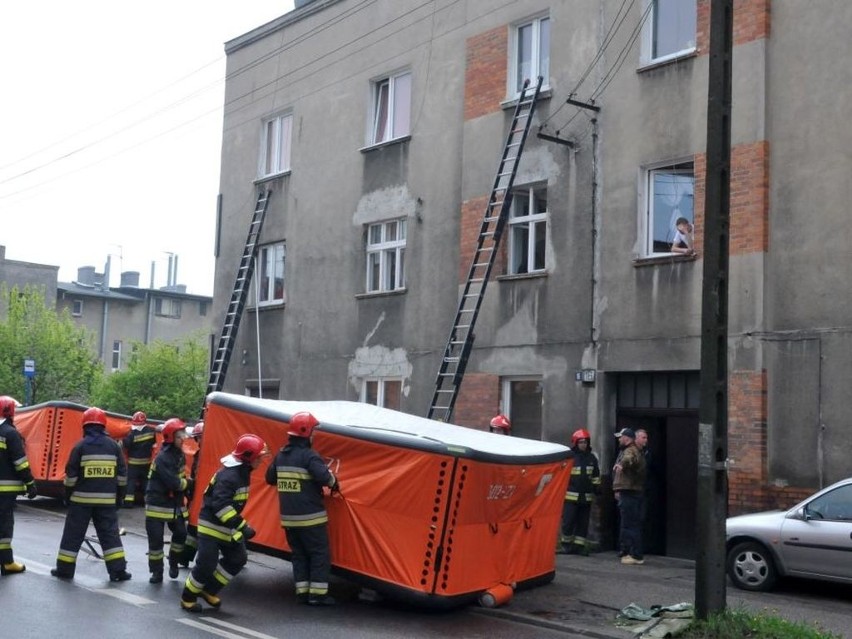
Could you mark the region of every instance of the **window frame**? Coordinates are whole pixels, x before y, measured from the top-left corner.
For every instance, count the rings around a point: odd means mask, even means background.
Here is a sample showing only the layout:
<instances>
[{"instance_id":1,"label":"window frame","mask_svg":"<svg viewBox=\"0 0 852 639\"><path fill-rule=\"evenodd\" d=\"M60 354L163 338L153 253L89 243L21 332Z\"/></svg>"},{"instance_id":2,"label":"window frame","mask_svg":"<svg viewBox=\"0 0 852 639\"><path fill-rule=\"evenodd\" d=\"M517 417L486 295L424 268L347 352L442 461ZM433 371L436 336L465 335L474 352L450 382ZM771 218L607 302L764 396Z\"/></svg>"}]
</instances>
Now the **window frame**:
<instances>
[{"instance_id":1,"label":"window frame","mask_svg":"<svg viewBox=\"0 0 852 639\"><path fill-rule=\"evenodd\" d=\"M409 137L411 133L411 113L413 82L413 74L411 69L404 69L371 80L370 87L370 97L369 122L367 140L367 146L373 146L385 144ZM403 106L397 100L401 88L400 84L403 77L408 79L406 104L407 108L406 126L404 131L397 131L397 113L398 107ZM387 86L387 103L382 125L383 138L378 140L378 135L380 123L379 118L383 108L380 102L380 98L383 86Z\"/></svg>"},{"instance_id":2,"label":"window frame","mask_svg":"<svg viewBox=\"0 0 852 639\"><path fill-rule=\"evenodd\" d=\"M542 375L511 375L509 376L501 376L500 380L501 386L500 409L501 414L506 415L512 424L512 435L530 438L533 433L524 432L523 424L523 420L517 415L517 411L513 412L512 399L513 394L512 385L516 383L535 382L539 385L540 393L540 413L536 431L540 440L544 433L544 405L545 401L544 392L544 381Z\"/></svg>"},{"instance_id":3,"label":"window frame","mask_svg":"<svg viewBox=\"0 0 852 639\"><path fill-rule=\"evenodd\" d=\"M182 314L182 301L176 298L164 297L159 296L154 298L154 315L158 317L176 319L180 319Z\"/></svg>"},{"instance_id":4,"label":"window frame","mask_svg":"<svg viewBox=\"0 0 852 639\"><path fill-rule=\"evenodd\" d=\"M535 204L538 200L536 194L544 190L544 199L547 203L547 183L535 183L514 187L512 191L512 200L508 216L508 248L507 275L522 275L542 273L547 272L547 240L549 228L549 204L544 213L532 212L536 210ZM515 253L516 249L515 235L520 226L528 226L527 235L526 271L517 270ZM536 252L536 231L540 224L544 226L544 253L542 257L543 263L540 268L535 268ZM520 203L519 193L528 193L527 202L530 212L526 215L514 215Z\"/></svg>"},{"instance_id":5,"label":"window frame","mask_svg":"<svg viewBox=\"0 0 852 639\"><path fill-rule=\"evenodd\" d=\"M289 173L292 165L292 148L293 112L287 111L262 120L260 152L258 166L258 178L263 179ZM286 141L281 137L286 122L287 137ZM270 138L273 148L270 156ZM268 131L271 125L273 134Z\"/></svg>"},{"instance_id":6,"label":"window frame","mask_svg":"<svg viewBox=\"0 0 852 639\"><path fill-rule=\"evenodd\" d=\"M113 344L111 362L111 370L116 371L120 370L121 366L121 362L122 344L121 340L113 340Z\"/></svg>"},{"instance_id":7,"label":"window frame","mask_svg":"<svg viewBox=\"0 0 852 639\"><path fill-rule=\"evenodd\" d=\"M512 25L511 46L509 60L509 69L507 75L507 96L516 97L520 95L523 82L519 67L521 63L519 53L520 34L522 29L526 27L532 27L530 71L530 79L532 83L540 74L543 78L541 90L549 89L550 59L550 50L552 42L552 22L549 12L525 19ZM547 60L542 59L541 30L541 22L547 22ZM543 62L546 62L546 71L542 71Z\"/></svg>"},{"instance_id":8,"label":"window frame","mask_svg":"<svg viewBox=\"0 0 852 639\"><path fill-rule=\"evenodd\" d=\"M367 377L362 380L359 402L395 410L400 410L402 402L403 382L405 381L400 377ZM387 401L388 389L388 384L398 384L398 389L391 392L398 392L396 406L388 405ZM376 384L376 391L375 393L376 403L369 401L370 395L367 387L371 384Z\"/></svg>"},{"instance_id":9,"label":"window frame","mask_svg":"<svg viewBox=\"0 0 852 639\"><path fill-rule=\"evenodd\" d=\"M642 7L643 11L642 16L646 18L643 27L642 43L640 51L642 65L653 65L660 64L695 53L697 49L697 2L693 2L693 31L691 40L687 39L684 47L661 55L655 54L660 26L659 21L659 0L644 0ZM680 8L684 7L683 0L672 0Z\"/></svg>"},{"instance_id":10,"label":"window frame","mask_svg":"<svg viewBox=\"0 0 852 639\"><path fill-rule=\"evenodd\" d=\"M370 293L384 293L402 290L406 289L405 270L405 254L407 243L407 217L402 217L366 224L365 253L366 272L365 277L365 292ZM378 270L378 286L373 289L374 272L372 256L379 254ZM391 224L396 224L396 237L392 240L387 240L387 230ZM372 242L372 228L381 227L381 237L379 242ZM393 254L393 274L389 273L389 263L391 254ZM392 276L393 286L390 285Z\"/></svg>"},{"instance_id":11,"label":"window frame","mask_svg":"<svg viewBox=\"0 0 852 639\"><path fill-rule=\"evenodd\" d=\"M674 210L669 215L670 219L667 231L666 241L670 245L674 237L674 223L677 217L686 217L694 226L695 220L695 191L696 177L693 157L689 157L667 162L653 164L643 167L641 171L639 200L641 208L639 215L639 233L642 258L667 257L678 254L670 250L664 251L658 251L654 249L654 220L656 216L656 212L652 210L655 194L653 178L655 174L664 171L681 175L692 174L692 209L690 214L675 215Z\"/></svg>"},{"instance_id":12,"label":"window frame","mask_svg":"<svg viewBox=\"0 0 852 639\"><path fill-rule=\"evenodd\" d=\"M286 304L286 240L262 245L258 248L257 261L255 267L256 286L252 288L255 296L255 306L259 308L282 305ZM268 297L263 300L258 299L258 292L260 291L264 268L268 268L271 254L273 276L268 282L267 289L265 293ZM281 294L276 296L277 268L278 262L277 249L280 249Z\"/></svg>"},{"instance_id":13,"label":"window frame","mask_svg":"<svg viewBox=\"0 0 852 639\"><path fill-rule=\"evenodd\" d=\"M71 315L74 317L82 317L84 309L84 300L80 299L72 299L71 306Z\"/></svg>"}]
</instances>

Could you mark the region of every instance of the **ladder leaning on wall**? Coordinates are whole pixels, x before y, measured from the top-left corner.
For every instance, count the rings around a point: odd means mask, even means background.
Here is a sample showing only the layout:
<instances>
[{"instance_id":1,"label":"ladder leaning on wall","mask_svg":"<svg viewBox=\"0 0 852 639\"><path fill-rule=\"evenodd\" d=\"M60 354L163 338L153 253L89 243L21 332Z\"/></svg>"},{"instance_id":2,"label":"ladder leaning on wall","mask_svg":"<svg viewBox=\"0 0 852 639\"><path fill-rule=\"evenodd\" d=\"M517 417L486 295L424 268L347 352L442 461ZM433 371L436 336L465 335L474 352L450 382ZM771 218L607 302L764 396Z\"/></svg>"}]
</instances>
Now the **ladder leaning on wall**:
<instances>
[{"instance_id":1,"label":"ladder leaning on wall","mask_svg":"<svg viewBox=\"0 0 852 639\"><path fill-rule=\"evenodd\" d=\"M474 328L489 278L496 259L499 244L511 204L511 193L519 162L530 128L534 111L543 79L540 75L535 85L526 80L516 105L493 186L477 238L477 243L455 317L443 355L427 417L446 422L450 421L451 416L474 340Z\"/></svg>"}]
</instances>

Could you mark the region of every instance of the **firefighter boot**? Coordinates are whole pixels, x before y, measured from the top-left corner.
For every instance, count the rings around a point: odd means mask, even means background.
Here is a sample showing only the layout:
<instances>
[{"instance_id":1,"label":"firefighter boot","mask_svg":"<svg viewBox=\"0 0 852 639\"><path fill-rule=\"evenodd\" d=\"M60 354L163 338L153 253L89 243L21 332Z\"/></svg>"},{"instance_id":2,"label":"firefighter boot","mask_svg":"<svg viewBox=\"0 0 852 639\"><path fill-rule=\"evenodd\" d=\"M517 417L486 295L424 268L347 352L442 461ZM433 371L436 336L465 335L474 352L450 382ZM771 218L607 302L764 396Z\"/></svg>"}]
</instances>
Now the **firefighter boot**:
<instances>
[{"instance_id":1,"label":"firefighter boot","mask_svg":"<svg viewBox=\"0 0 852 639\"><path fill-rule=\"evenodd\" d=\"M188 612L197 613L202 611L202 607L200 603L198 603L194 596L192 599L187 599L185 594L181 596L180 605L181 609Z\"/></svg>"},{"instance_id":2,"label":"firefighter boot","mask_svg":"<svg viewBox=\"0 0 852 639\"><path fill-rule=\"evenodd\" d=\"M199 595L205 600L205 602L209 605L214 608L218 609L221 605L221 599L216 595L214 595L202 590Z\"/></svg>"},{"instance_id":3,"label":"firefighter boot","mask_svg":"<svg viewBox=\"0 0 852 639\"><path fill-rule=\"evenodd\" d=\"M26 566L22 564L15 561L0 565L0 575L4 576L14 574L25 572Z\"/></svg>"},{"instance_id":4,"label":"firefighter boot","mask_svg":"<svg viewBox=\"0 0 852 639\"><path fill-rule=\"evenodd\" d=\"M74 573L64 572L57 568L50 569L50 574L55 577L66 580L70 580L74 578Z\"/></svg>"},{"instance_id":5,"label":"firefighter boot","mask_svg":"<svg viewBox=\"0 0 852 639\"><path fill-rule=\"evenodd\" d=\"M151 575L149 579L149 583L154 584L159 584L163 582L163 571L156 571L151 573Z\"/></svg>"},{"instance_id":6,"label":"firefighter boot","mask_svg":"<svg viewBox=\"0 0 852 639\"><path fill-rule=\"evenodd\" d=\"M130 573L125 570L110 573L109 578L110 582L120 582L129 580L133 577Z\"/></svg>"},{"instance_id":7,"label":"firefighter boot","mask_svg":"<svg viewBox=\"0 0 852 639\"><path fill-rule=\"evenodd\" d=\"M311 595L308 600L308 605L315 606L331 606L336 604L336 600L330 595L326 594L327 595Z\"/></svg>"},{"instance_id":8,"label":"firefighter boot","mask_svg":"<svg viewBox=\"0 0 852 639\"><path fill-rule=\"evenodd\" d=\"M179 574L179 568L177 559L169 557L169 569L168 573L170 578L174 579L178 578Z\"/></svg>"}]
</instances>

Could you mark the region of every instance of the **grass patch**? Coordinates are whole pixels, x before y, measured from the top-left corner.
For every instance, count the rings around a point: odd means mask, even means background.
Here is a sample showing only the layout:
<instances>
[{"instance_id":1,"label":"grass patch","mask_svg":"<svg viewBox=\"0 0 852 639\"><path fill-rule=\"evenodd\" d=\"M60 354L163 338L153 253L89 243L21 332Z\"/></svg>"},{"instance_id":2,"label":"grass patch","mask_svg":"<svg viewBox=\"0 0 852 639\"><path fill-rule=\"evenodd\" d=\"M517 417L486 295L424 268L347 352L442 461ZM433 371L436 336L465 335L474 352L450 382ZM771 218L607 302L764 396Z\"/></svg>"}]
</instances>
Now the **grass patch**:
<instances>
[{"instance_id":1,"label":"grass patch","mask_svg":"<svg viewBox=\"0 0 852 639\"><path fill-rule=\"evenodd\" d=\"M737 608L712 615L706 620L697 620L676 636L680 639L842 639L841 635L822 630L817 624L812 625L801 622L791 622L765 612L753 613L741 608Z\"/></svg>"}]
</instances>

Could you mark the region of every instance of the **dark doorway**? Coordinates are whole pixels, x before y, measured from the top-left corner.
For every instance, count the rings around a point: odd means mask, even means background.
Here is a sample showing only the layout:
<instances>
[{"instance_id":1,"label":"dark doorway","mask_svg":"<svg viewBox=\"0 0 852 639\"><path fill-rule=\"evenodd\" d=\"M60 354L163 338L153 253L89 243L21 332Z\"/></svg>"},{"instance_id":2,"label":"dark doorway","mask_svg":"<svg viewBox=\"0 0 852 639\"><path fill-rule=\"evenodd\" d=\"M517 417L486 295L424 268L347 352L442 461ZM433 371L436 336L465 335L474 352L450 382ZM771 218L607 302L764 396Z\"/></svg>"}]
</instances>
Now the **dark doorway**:
<instances>
[{"instance_id":1,"label":"dark doorway","mask_svg":"<svg viewBox=\"0 0 852 639\"><path fill-rule=\"evenodd\" d=\"M615 430L625 427L647 430L648 436L648 476L645 495L645 522L643 532L643 544L646 553L694 559L697 482L698 408L698 372L675 372L671 373L622 374L618 376L618 404ZM618 538L617 506L613 501L609 519L614 527L611 534L616 546ZM618 451L618 440L611 436L609 460L614 460Z\"/></svg>"}]
</instances>

